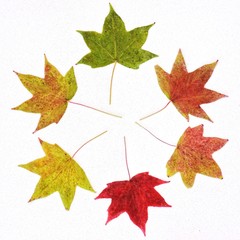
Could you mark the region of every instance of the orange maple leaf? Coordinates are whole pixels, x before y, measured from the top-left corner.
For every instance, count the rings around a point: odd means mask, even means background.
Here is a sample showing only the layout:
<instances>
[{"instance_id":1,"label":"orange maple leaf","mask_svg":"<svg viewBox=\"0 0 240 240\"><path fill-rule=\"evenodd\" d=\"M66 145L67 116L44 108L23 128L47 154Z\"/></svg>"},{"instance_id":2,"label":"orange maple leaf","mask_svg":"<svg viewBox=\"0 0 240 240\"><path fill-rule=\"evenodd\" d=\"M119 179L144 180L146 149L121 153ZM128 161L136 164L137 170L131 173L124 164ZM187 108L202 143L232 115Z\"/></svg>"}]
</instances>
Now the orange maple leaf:
<instances>
[{"instance_id":1,"label":"orange maple leaf","mask_svg":"<svg viewBox=\"0 0 240 240\"><path fill-rule=\"evenodd\" d=\"M58 123L62 117L66 110L68 102L75 94L77 89L77 85L74 73L73 67L68 71L64 77L61 74L52 64L48 62L48 61L45 55L45 75L43 79L35 76L24 74L16 73L24 86L33 94L32 98L26 101L17 107L13 108L15 110L21 110L26 112L37 113L42 113L37 127L35 132L53 123Z\"/></svg>"},{"instance_id":2,"label":"orange maple leaf","mask_svg":"<svg viewBox=\"0 0 240 240\"><path fill-rule=\"evenodd\" d=\"M170 74L164 71L160 66L156 65L155 70L158 78L158 82L160 87L163 92L170 100L175 106L180 113L189 121L189 114L212 121L209 117L205 112L200 106L202 104L209 103L217 100L223 97L226 97L226 95L219 93L215 91L204 88L205 85L211 76L214 69L217 63L217 61L213 63L205 65L199 68L192 72L188 72L186 66L181 50L179 50L178 54Z\"/></svg>"},{"instance_id":3,"label":"orange maple leaf","mask_svg":"<svg viewBox=\"0 0 240 240\"><path fill-rule=\"evenodd\" d=\"M180 172L184 185L189 188L193 186L196 174L198 173L206 175L212 177L222 179L222 173L220 168L217 164L212 157L213 152L217 151L225 145L228 140L214 137L203 137L203 124L193 128L188 127L180 138L176 148L170 159L167 163L167 174L169 178L178 172Z\"/></svg>"}]
</instances>

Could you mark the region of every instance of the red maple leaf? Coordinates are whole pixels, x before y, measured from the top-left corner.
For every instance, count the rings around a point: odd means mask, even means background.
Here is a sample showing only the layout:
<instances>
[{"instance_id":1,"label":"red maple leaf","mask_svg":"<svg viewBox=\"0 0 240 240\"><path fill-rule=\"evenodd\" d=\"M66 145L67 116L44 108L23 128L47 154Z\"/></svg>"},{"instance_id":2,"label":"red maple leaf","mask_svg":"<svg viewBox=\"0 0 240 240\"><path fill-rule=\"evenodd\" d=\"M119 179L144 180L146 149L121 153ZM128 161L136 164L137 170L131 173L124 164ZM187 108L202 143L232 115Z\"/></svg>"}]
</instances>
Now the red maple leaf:
<instances>
[{"instance_id":1,"label":"red maple leaf","mask_svg":"<svg viewBox=\"0 0 240 240\"><path fill-rule=\"evenodd\" d=\"M164 181L154 177L148 174L148 172L144 172L136 175L129 180L121 181L117 181L107 184L107 188L102 191L96 199L103 198L111 198L112 201L108 209L108 218L106 224L113 219L117 217L124 212L127 212L132 222L136 225L143 231L144 235L146 235L145 229L145 225L148 219L148 206L159 207L172 207L166 203L164 199L154 188L156 186L161 184L168 183L168 181Z\"/></svg>"},{"instance_id":2,"label":"red maple leaf","mask_svg":"<svg viewBox=\"0 0 240 240\"><path fill-rule=\"evenodd\" d=\"M205 112L199 105L209 103L227 96L217 92L204 87L207 82L211 76L214 69L217 63L217 61L213 63L205 65L199 68L192 72L188 72L186 66L181 50L179 50L178 54L170 74L164 71L160 66L156 65L155 68L158 79L159 86L163 92L170 100L175 106L180 113L189 121L189 114L193 115L197 117L203 118L212 121L209 117Z\"/></svg>"}]
</instances>

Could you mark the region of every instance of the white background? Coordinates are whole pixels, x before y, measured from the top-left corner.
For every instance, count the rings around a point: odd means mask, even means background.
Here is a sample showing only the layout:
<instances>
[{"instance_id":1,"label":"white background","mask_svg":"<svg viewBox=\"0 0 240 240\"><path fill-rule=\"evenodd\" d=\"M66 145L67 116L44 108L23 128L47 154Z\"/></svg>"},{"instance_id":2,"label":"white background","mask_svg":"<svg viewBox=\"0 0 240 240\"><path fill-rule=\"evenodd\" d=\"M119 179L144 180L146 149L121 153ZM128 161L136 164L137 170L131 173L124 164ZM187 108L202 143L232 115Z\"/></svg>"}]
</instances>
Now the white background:
<instances>
[{"instance_id":1,"label":"white background","mask_svg":"<svg viewBox=\"0 0 240 240\"><path fill-rule=\"evenodd\" d=\"M103 22L109 11L109 1L37 0L0 0L0 89L1 93L0 110L0 149L1 153L0 176L0 238L12 240L63 240L67 239L78 240L118 240L147 239L151 240L194 239L202 240L215 239L240 239L240 178L240 101L239 97L240 87L240 19L239 14L240 4L238 0L191 0L111 1L113 7L126 23L127 30L157 22L150 30L144 49L155 53L160 56L142 64L137 71L117 65L113 85L113 106L108 106L108 94L112 65L103 68L93 69L85 65L74 66L77 61L89 51L81 35L75 30L93 30L101 32ZM206 86L229 96L203 107L215 123L192 117L188 123L171 104L161 113L141 123L162 140L175 144L186 128L204 124L204 135L228 138L229 142L220 150L212 155L223 171L224 180L197 175L193 189L186 189L182 182L179 173L172 177L170 183L155 187L173 208L157 208L149 207L149 218L146 226L147 237L143 236L142 232L130 221L126 212L105 226L110 199L93 200L109 182L128 179L124 156L123 135L127 137L128 158L131 175L147 171L152 175L167 181L165 165L174 150L172 147L162 144L134 123L139 118L164 106L168 100L159 89L153 66L157 63L169 72L179 49L181 47L189 71L211 62L219 60L214 72ZM121 115L124 119L118 119L78 106L70 105L59 124L54 124L32 135L40 115L10 110L31 97L30 93L24 88L13 71L43 77L44 61L44 52L50 62L58 68L63 75L73 66L77 77L78 91L72 100ZM71 155L85 142L105 130L109 132L87 145L74 158L85 170L97 194L78 188L70 211L65 211L58 193L53 194L46 198L27 203L40 177L17 166L44 156L38 137L50 143L56 143Z\"/></svg>"}]
</instances>

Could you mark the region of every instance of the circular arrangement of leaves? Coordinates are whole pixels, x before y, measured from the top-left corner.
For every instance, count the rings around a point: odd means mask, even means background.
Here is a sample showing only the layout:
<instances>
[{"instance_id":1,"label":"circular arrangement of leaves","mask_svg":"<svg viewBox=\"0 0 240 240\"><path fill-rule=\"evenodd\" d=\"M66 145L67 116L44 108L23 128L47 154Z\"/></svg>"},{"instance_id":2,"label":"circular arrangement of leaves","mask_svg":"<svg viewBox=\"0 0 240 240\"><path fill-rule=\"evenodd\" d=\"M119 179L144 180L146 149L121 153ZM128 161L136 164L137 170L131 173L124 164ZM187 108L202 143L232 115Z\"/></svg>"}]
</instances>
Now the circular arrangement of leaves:
<instances>
[{"instance_id":1,"label":"circular arrangement of leaves","mask_svg":"<svg viewBox=\"0 0 240 240\"><path fill-rule=\"evenodd\" d=\"M163 70L160 66L156 65L155 70L160 88L169 100L166 106L156 112L147 115L135 122L140 127L162 142L176 148L166 164L167 176L170 177L179 172L183 182L187 188L192 187L197 173L212 177L222 179L221 169L212 157L213 153L223 147L228 140L215 137L203 137L203 125L187 128L179 139L177 145L172 145L160 139L143 126L140 122L160 112L172 103L183 117L189 121L189 114L211 121L210 117L199 105L209 103L227 96L204 87L211 76L217 62L205 65L192 72L188 72L186 66L182 52L179 50L170 74ZM112 74L110 80L109 104L112 104L112 89L114 74L117 63L132 69L138 69L141 64L157 56L157 55L141 48L147 39L149 30L154 24L136 28L127 32L123 21L110 4L110 11L104 22L102 33L91 31L78 31L82 36L90 51L76 64L85 64L97 68L113 64ZM34 133L54 123L58 123L63 116L69 104L76 104L114 117L121 118L121 116L79 103L71 101L77 90L77 83L73 67L63 76L45 57L44 78L25 74L16 73L23 85L32 94L32 98L12 109L41 114L40 119ZM59 192L65 209L69 210L74 197L77 186L92 192L95 192L85 172L74 159L79 150L88 143L107 132L106 130L85 143L71 156L56 144L51 144L39 139L45 156L28 163L19 166L37 174L41 177L30 200L31 201L48 196L55 192ZM108 198L113 199L108 209L107 223L126 211L132 222L140 228L145 236L146 232L145 226L148 218L148 207L171 207L153 187L169 182L152 176L147 172L143 172L131 177L128 165L126 139L124 136L125 158L129 179L108 183L106 188L95 199Z\"/></svg>"}]
</instances>

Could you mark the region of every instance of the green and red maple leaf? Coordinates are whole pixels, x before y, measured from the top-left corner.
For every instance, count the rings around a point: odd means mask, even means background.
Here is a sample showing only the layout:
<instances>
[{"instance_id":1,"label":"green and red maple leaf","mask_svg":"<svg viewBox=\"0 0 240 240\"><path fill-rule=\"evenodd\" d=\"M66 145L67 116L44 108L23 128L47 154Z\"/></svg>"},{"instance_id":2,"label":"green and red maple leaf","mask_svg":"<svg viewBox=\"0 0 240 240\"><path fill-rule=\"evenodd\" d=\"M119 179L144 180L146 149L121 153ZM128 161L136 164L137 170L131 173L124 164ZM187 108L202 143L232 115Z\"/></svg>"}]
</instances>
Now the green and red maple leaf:
<instances>
[{"instance_id":1,"label":"green and red maple leaf","mask_svg":"<svg viewBox=\"0 0 240 240\"><path fill-rule=\"evenodd\" d=\"M58 123L64 114L68 105L68 101L72 99L75 94L77 90L77 85L73 67L67 72L65 76L62 76L60 72L49 62L45 55L45 60L44 79L33 75L16 73L22 83L29 91L33 95L32 98L26 101L17 107L13 108L15 110L21 110L27 112L36 113L40 113L41 115L40 119L35 132L53 123Z\"/></svg>"}]
</instances>

